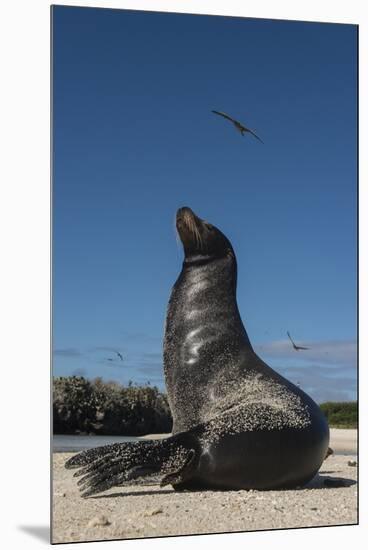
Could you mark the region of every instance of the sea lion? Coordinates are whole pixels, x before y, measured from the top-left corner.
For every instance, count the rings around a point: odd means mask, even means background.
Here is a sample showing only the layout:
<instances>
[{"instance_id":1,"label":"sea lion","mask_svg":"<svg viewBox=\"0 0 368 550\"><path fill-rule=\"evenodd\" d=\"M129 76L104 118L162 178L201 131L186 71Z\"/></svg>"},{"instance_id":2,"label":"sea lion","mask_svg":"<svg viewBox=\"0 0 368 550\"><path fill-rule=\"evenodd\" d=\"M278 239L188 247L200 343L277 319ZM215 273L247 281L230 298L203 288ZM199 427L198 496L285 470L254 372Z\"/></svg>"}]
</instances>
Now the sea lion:
<instances>
[{"instance_id":1,"label":"sea lion","mask_svg":"<svg viewBox=\"0 0 368 550\"><path fill-rule=\"evenodd\" d=\"M85 497L147 476L160 476L161 485L172 484L175 490L194 489L267 489L290 488L304 485L316 474L326 455L329 442L329 428L325 417L318 405L299 388L270 368L254 351L242 322L236 301L237 267L235 254L230 242L220 230L196 216L190 208L184 207L177 211L176 224L185 254L182 270L172 290L167 312L164 345L164 370L169 402L173 418L173 435L164 440L116 444L81 452L67 461L66 468L79 468L75 475L83 476L78 483Z\"/></svg>"}]
</instances>

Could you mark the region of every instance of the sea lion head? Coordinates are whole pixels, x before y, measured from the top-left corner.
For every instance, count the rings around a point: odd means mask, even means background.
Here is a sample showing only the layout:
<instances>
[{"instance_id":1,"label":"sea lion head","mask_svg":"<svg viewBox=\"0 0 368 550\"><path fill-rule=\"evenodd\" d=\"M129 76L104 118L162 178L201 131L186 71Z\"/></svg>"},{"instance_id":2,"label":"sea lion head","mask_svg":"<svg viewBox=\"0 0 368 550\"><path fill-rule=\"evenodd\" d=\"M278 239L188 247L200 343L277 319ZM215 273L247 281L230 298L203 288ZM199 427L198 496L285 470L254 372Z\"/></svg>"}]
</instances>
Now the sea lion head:
<instances>
[{"instance_id":1,"label":"sea lion head","mask_svg":"<svg viewBox=\"0 0 368 550\"><path fill-rule=\"evenodd\" d=\"M220 230L206 221L200 218L188 207L183 207L178 209L176 216L176 227L184 248L185 258L186 262L202 262L227 257L235 259L234 251L230 242Z\"/></svg>"}]
</instances>

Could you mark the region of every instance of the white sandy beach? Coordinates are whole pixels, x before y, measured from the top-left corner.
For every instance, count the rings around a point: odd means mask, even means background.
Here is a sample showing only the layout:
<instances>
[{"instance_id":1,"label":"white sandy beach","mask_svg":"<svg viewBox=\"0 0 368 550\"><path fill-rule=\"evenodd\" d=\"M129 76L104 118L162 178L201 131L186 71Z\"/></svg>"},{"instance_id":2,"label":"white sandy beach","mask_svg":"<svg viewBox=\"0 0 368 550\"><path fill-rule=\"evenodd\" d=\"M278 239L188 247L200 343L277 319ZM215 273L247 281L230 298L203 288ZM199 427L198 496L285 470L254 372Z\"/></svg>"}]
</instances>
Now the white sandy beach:
<instances>
[{"instance_id":1,"label":"white sandy beach","mask_svg":"<svg viewBox=\"0 0 368 550\"><path fill-rule=\"evenodd\" d=\"M94 497L81 499L73 473L63 467L66 459L74 453L54 452L53 521L53 543L166 536L189 534L210 533L349 524L357 524L357 467L349 465L349 461L357 461L356 450L357 435L356 430L331 430L330 445L336 452L324 462L318 475L304 489L283 491L208 491L176 493L172 488L146 485L115 488Z\"/></svg>"}]
</instances>

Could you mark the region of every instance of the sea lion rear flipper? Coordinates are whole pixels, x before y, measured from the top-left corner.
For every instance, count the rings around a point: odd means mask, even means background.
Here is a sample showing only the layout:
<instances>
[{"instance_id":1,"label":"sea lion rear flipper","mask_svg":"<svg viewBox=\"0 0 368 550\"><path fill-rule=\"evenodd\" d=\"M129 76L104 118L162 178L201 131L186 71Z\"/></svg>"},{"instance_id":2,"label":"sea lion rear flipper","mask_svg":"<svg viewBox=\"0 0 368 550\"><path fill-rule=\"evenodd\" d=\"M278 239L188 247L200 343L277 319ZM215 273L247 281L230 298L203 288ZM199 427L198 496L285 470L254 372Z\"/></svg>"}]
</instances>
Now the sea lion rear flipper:
<instances>
[{"instance_id":1,"label":"sea lion rear flipper","mask_svg":"<svg viewBox=\"0 0 368 550\"><path fill-rule=\"evenodd\" d=\"M328 447L325 458L323 459L326 460L330 455L334 454L334 452L332 448Z\"/></svg>"}]
</instances>

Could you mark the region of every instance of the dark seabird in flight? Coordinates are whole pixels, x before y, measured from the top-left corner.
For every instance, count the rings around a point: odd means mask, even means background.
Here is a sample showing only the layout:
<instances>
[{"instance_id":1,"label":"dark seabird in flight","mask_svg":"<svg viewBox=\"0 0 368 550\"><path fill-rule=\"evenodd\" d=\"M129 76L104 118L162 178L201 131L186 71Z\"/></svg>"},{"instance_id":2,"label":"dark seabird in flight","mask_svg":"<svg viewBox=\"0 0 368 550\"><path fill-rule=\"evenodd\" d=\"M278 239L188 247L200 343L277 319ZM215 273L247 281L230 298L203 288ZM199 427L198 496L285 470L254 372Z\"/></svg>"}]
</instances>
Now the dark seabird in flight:
<instances>
[{"instance_id":1,"label":"dark seabird in flight","mask_svg":"<svg viewBox=\"0 0 368 550\"><path fill-rule=\"evenodd\" d=\"M293 346L293 347L296 351L303 350L308 350L309 348L301 346L297 346L293 341L288 331L287 330L287 334Z\"/></svg>"},{"instance_id":2,"label":"dark seabird in flight","mask_svg":"<svg viewBox=\"0 0 368 550\"><path fill-rule=\"evenodd\" d=\"M258 140L262 143L264 143L252 130L248 128L243 125L238 121L234 119L225 113L214 110L212 110L212 112L225 118L233 123L237 130L239 130L242 136L247 132L250 133Z\"/></svg>"},{"instance_id":3,"label":"dark seabird in flight","mask_svg":"<svg viewBox=\"0 0 368 550\"><path fill-rule=\"evenodd\" d=\"M123 357L121 353L120 352L116 352L116 353L121 360L122 361L123 361Z\"/></svg>"}]
</instances>

